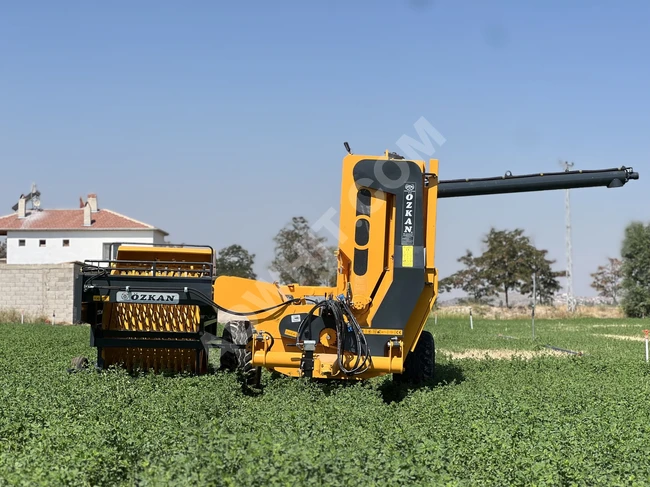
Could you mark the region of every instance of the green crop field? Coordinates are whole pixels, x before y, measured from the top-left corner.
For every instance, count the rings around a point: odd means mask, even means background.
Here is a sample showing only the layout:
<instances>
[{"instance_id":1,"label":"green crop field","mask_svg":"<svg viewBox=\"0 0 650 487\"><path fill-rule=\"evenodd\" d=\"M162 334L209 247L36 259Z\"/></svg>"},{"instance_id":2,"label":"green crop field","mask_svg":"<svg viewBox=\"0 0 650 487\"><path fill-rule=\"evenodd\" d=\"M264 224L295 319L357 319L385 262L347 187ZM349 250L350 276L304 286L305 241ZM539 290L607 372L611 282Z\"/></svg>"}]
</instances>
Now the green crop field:
<instances>
[{"instance_id":1,"label":"green crop field","mask_svg":"<svg viewBox=\"0 0 650 487\"><path fill-rule=\"evenodd\" d=\"M201 377L149 375L131 376L121 371L67 373L71 357L82 354L94 359L86 326L58 327L43 325L0 325L0 485L262 485L650 485L650 368L646 362L642 330L650 324L640 320L537 320L535 341L531 337L530 322L474 320L474 331L466 319L439 319L438 325L428 324L436 339L438 379L422 388L395 387L387 377L356 384L314 383L264 374L261 394L244 392L235 375L217 373ZM547 349L545 344L582 353L577 355Z\"/></svg>"}]
</instances>

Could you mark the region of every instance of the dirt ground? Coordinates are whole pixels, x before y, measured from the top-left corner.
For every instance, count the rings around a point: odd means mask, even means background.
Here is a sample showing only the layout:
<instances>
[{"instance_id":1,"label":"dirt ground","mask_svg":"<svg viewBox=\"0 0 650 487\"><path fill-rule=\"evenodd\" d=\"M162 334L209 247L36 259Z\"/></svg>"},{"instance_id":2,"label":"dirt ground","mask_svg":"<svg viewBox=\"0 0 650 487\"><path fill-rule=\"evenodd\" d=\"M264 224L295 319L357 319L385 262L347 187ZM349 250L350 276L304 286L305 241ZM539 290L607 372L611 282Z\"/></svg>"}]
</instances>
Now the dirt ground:
<instances>
[{"instance_id":1,"label":"dirt ground","mask_svg":"<svg viewBox=\"0 0 650 487\"><path fill-rule=\"evenodd\" d=\"M438 317L451 316L469 316L470 307L471 308L473 316L485 319L493 319L498 320L502 319L529 318L531 315L531 308L523 306L508 308L504 308L480 305L482 306L445 306L433 311L437 313ZM612 306L578 306L574 314L570 314L564 306L541 306L537 305L535 309L535 317L540 318L560 319L577 318L624 318L624 314L621 308Z\"/></svg>"},{"instance_id":2,"label":"dirt ground","mask_svg":"<svg viewBox=\"0 0 650 487\"><path fill-rule=\"evenodd\" d=\"M543 356L570 356L571 354L566 353L550 349L537 351L510 350L502 349L470 349L459 352L452 352L441 349L436 352L448 356L449 356L453 359L467 359L467 358L479 360L490 359L501 359L510 360L516 357L527 359Z\"/></svg>"},{"instance_id":3,"label":"dirt ground","mask_svg":"<svg viewBox=\"0 0 650 487\"><path fill-rule=\"evenodd\" d=\"M610 338L614 339L625 340L639 341L643 341L646 339L642 336L633 336L623 335L603 334L592 334L592 336L597 336Z\"/></svg>"}]
</instances>

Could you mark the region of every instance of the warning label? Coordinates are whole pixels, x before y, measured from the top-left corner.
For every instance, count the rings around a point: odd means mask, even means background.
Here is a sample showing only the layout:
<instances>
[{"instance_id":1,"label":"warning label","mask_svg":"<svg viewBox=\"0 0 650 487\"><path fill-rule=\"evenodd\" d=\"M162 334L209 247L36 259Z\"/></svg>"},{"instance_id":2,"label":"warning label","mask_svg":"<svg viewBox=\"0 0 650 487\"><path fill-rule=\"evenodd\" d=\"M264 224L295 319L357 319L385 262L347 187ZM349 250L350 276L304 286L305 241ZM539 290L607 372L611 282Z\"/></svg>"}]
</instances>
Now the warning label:
<instances>
[{"instance_id":1,"label":"warning label","mask_svg":"<svg viewBox=\"0 0 650 487\"><path fill-rule=\"evenodd\" d=\"M413 257L414 247L412 246L403 246L402 249L402 267L413 267Z\"/></svg>"}]
</instances>

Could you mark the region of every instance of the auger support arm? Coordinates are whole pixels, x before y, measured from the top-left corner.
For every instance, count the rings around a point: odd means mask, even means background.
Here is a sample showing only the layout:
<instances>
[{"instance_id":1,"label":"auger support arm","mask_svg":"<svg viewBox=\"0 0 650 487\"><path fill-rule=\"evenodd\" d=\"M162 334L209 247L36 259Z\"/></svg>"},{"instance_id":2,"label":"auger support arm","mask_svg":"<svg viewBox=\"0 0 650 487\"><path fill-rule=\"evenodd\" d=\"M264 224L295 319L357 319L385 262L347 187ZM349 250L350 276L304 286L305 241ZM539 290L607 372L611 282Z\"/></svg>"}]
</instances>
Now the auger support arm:
<instances>
[{"instance_id":1,"label":"auger support arm","mask_svg":"<svg viewBox=\"0 0 650 487\"><path fill-rule=\"evenodd\" d=\"M622 167L617 168L598 170L582 170L548 173L544 173L514 176L508 172L504 176L498 177L468 179L442 180L438 182L438 198L448 198L525 192L529 192L596 187L618 188L623 186L630 180L639 179L639 174L630 168Z\"/></svg>"}]
</instances>

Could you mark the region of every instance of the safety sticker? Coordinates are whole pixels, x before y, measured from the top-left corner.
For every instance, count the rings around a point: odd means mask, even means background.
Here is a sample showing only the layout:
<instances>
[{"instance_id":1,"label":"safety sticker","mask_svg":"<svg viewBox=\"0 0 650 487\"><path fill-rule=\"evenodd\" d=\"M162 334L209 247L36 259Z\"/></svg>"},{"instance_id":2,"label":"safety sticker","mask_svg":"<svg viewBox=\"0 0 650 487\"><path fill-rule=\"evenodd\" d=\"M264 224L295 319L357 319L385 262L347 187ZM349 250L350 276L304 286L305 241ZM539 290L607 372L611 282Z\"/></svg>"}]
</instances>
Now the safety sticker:
<instances>
[{"instance_id":1,"label":"safety sticker","mask_svg":"<svg viewBox=\"0 0 650 487\"><path fill-rule=\"evenodd\" d=\"M403 334L403 330L397 329L377 329L369 328L365 329L364 327L363 332L363 333L367 335L387 335L402 336Z\"/></svg>"},{"instance_id":2,"label":"safety sticker","mask_svg":"<svg viewBox=\"0 0 650 487\"><path fill-rule=\"evenodd\" d=\"M414 247L412 246L403 246L402 249L402 267L413 267L413 251Z\"/></svg>"}]
</instances>

